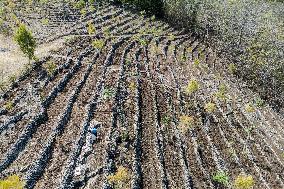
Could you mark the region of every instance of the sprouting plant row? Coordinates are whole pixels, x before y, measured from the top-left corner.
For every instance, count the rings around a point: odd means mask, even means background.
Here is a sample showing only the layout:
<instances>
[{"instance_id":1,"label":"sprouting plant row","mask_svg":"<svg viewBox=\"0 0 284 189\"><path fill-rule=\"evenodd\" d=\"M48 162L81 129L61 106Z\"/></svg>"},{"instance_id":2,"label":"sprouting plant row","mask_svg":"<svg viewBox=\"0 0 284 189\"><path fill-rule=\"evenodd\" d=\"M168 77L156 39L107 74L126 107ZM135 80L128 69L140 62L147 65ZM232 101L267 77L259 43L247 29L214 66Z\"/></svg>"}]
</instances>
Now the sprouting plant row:
<instances>
[{"instance_id":1,"label":"sprouting plant row","mask_svg":"<svg viewBox=\"0 0 284 189\"><path fill-rule=\"evenodd\" d=\"M32 136L32 135L36 130L38 125L39 125L46 121L46 110L54 100L61 91L63 91L68 82L76 72L77 72L81 65L81 62L84 56L90 53L90 49L87 49L86 51L81 54L78 58L77 62L74 66L61 80L57 86L55 86L48 96L46 98L42 104L40 112L29 122L23 131L21 135L15 143L9 150L6 155L6 157L4 161L0 163L0 171L2 171L8 167L17 157L19 154L25 147L27 143Z\"/></svg>"},{"instance_id":2,"label":"sprouting plant row","mask_svg":"<svg viewBox=\"0 0 284 189\"><path fill-rule=\"evenodd\" d=\"M113 60L114 54L116 50L127 38L120 38L117 42L113 44L108 54L104 63L103 71L102 76L98 82L96 86L95 94L92 97L90 102L86 108L87 112L87 114L81 128L82 128L79 137L78 137L74 146L74 149L70 155L68 159L68 165L69 166L65 167L64 173L61 184L58 188L63 189L72 187L72 180L74 172L74 168L76 167L77 160L79 156L85 141L87 132L89 128L91 120L92 120L94 116L94 112L96 111L97 105L99 98L101 95L102 89L104 85L106 72L107 72L107 68L113 63Z\"/></svg>"},{"instance_id":3,"label":"sprouting plant row","mask_svg":"<svg viewBox=\"0 0 284 189\"><path fill-rule=\"evenodd\" d=\"M97 52L92 61L92 62L88 67L83 77L76 87L72 92L69 98L68 103L64 109L62 114L59 117L57 125L50 135L47 143L42 150L38 159L30 169L28 172L26 180L26 184L27 188L33 188L35 184L41 175L42 175L47 163L47 162L51 156L52 150L57 136L61 134L64 130L65 125L67 124L70 118L72 112L73 106L76 101L78 96L87 80L99 55Z\"/></svg>"}]
</instances>

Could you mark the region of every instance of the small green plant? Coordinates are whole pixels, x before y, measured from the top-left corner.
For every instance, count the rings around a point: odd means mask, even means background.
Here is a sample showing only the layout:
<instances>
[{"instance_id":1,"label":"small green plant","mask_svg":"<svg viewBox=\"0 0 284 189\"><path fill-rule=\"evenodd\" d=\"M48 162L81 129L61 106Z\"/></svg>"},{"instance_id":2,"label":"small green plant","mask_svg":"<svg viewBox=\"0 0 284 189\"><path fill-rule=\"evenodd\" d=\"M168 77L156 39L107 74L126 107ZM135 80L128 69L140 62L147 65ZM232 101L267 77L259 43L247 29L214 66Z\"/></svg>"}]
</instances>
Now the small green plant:
<instances>
[{"instance_id":1,"label":"small green plant","mask_svg":"<svg viewBox=\"0 0 284 189\"><path fill-rule=\"evenodd\" d=\"M121 189L126 187L125 186L129 184L130 178L130 176L128 172L127 168L126 168L122 166L121 166L117 169L116 173L107 177L108 182L114 185L116 189L117 188Z\"/></svg>"},{"instance_id":2,"label":"small green plant","mask_svg":"<svg viewBox=\"0 0 284 189\"><path fill-rule=\"evenodd\" d=\"M3 180L0 180L0 189L24 189L24 185L26 184L22 181L21 180L19 177L20 176L15 175L11 175L13 176L9 176L7 179Z\"/></svg>"},{"instance_id":3,"label":"small green plant","mask_svg":"<svg viewBox=\"0 0 284 189\"><path fill-rule=\"evenodd\" d=\"M195 59L193 64L194 64L195 67L198 67L200 64L200 60L199 59Z\"/></svg>"},{"instance_id":4,"label":"small green plant","mask_svg":"<svg viewBox=\"0 0 284 189\"><path fill-rule=\"evenodd\" d=\"M44 63L44 67L49 76L53 75L57 67L57 66L54 62L50 61L48 61L45 65Z\"/></svg>"},{"instance_id":5,"label":"small green plant","mask_svg":"<svg viewBox=\"0 0 284 189\"><path fill-rule=\"evenodd\" d=\"M252 189L255 184L255 182L252 176L244 174L240 174L235 180L234 183L234 187L235 185L236 189Z\"/></svg>"},{"instance_id":6,"label":"small green plant","mask_svg":"<svg viewBox=\"0 0 284 189\"><path fill-rule=\"evenodd\" d=\"M15 33L14 38L14 39L18 44L19 45L22 52L31 60L35 58L34 54L36 46L36 42L32 34L29 30L28 31L26 27L24 24L20 24L20 25Z\"/></svg>"},{"instance_id":7,"label":"small green plant","mask_svg":"<svg viewBox=\"0 0 284 189\"><path fill-rule=\"evenodd\" d=\"M248 103L245 107L245 111L249 113L254 113L255 111L255 109L251 103Z\"/></svg>"},{"instance_id":8,"label":"small green plant","mask_svg":"<svg viewBox=\"0 0 284 189\"><path fill-rule=\"evenodd\" d=\"M84 17L86 16L87 12L86 8L82 8L80 11L81 16Z\"/></svg>"},{"instance_id":9,"label":"small green plant","mask_svg":"<svg viewBox=\"0 0 284 189\"><path fill-rule=\"evenodd\" d=\"M213 113L216 109L216 104L215 104L211 102L210 102L206 104L205 107L206 112L211 113Z\"/></svg>"},{"instance_id":10,"label":"small green plant","mask_svg":"<svg viewBox=\"0 0 284 189\"><path fill-rule=\"evenodd\" d=\"M89 35L95 34L96 30L94 24L92 22L88 22L87 26L88 24L87 28L88 32Z\"/></svg>"},{"instance_id":11,"label":"small green plant","mask_svg":"<svg viewBox=\"0 0 284 189\"><path fill-rule=\"evenodd\" d=\"M86 4L84 0L79 0L81 1L76 2L74 7L77 9L83 9L84 8Z\"/></svg>"},{"instance_id":12,"label":"small green plant","mask_svg":"<svg viewBox=\"0 0 284 189\"><path fill-rule=\"evenodd\" d=\"M190 80L186 88L185 89L186 94L190 95L191 94L199 90L199 85L198 81L197 81L193 79L194 80Z\"/></svg>"},{"instance_id":13,"label":"small green plant","mask_svg":"<svg viewBox=\"0 0 284 189\"><path fill-rule=\"evenodd\" d=\"M48 25L49 21L49 19L47 18L43 18L41 21L42 24L44 25Z\"/></svg>"},{"instance_id":14,"label":"small green plant","mask_svg":"<svg viewBox=\"0 0 284 189\"><path fill-rule=\"evenodd\" d=\"M103 29L103 34L105 38L109 38L111 35L110 29L106 27L104 28Z\"/></svg>"},{"instance_id":15,"label":"small green plant","mask_svg":"<svg viewBox=\"0 0 284 189\"><path fill-rule=\"evenodd\" d=\"M147 46L148 43L147 40L146 40L142 38L138 40L140 41L139 42L141 46Z\"/></svg>"},{"instance_id":16,"label":"small green plant","mask_svg":"<svg viewBox=\"0 0 284 189\"><path fill-rule=\"evenodd\" d=\"M228 70L230 74L235 74L237 70L237 68L235 64L234 63L230 63L228 67Z\"/></svg>"},{"instance_id":17,"label":"small green plant","mask_svg":"<svg viewBox=\"0 0 284 189\"><path fill-rule=\"evenodd\" d=\"M106 88L103 90L103 94L102 97L104 100L108 100L114 97L115 93L116 92L112 89L110 88Z\"/></svg>"},{"instance_id":18,"label":"small green plant","mask_svg":"<svg viewBox=\"0 0 284 189\"><path fill-rule=\"evenodd\" d=\"M2 81L0 81L0 91L2 91L2 92L6 90L7 86L6 82Z\"/></svg>"},{"instance_id":19,"label":"small green plant","mask_svg":"<svg viewBox=\"0 0 284 189\"><path fill-rule=\"evenodd\" d=\"M194 127L195 123L195 118L192 116L182 115L184 116L180 116L179 120L179 124L178 127L182 133L184 133L188 131L190 129Z\"/></svg>"},{"instance_id":20,"label":"small green plant","mask_svg":"<svg viewBox=\"0 0 284 189\"><path fill-rule=\"evenodd\" d=\"M219 100L224 101L227 99L226 92L227 94L227 88L225 84L220 84L218 88L218 90L215 94L215 95Z\"/></svg>"},{"instance_id":21,"label":"small green plant","mask_svg":"<svg viewBox=\"0 0 284 189\"><path fill-rule=\"evenodd\" d=\"M133 92L134 91L136 90L136 83L135 82L131 82L129 85L129 90Z\"/></svg>"},{"instance_id":22,"label":"small green plant","mask_svg":"<svg viewBox=\"0 0 284 189\"><path fill-rule=\"evenodd\" d=\"M259 97L258 96L255 100L255 105L258 107L263 107L265 102L264 101L264 100Z\"/></svg>"},{"instance_id":23,"label":"small green plant","mask_svg":"<svg viewBox=\"0 0 284 189\"><path fill-rule=\"evenodd\" d=\"M4 105L4 108L9 111L14 107L14 104L10 101L8 102Z\"/></svg>"},{"instance_id":24,"label":"small green plant","mask_svg":"<svg viewBox=\"0 0 284 189\"><path fill-rule=\"evenodd\" d=\"M221 185L226 186L229 184L229 177L227 173L223 171L217 171L212 177L213 181Z\"/></svg>"},{"instance_id":25,"label":"small green plant","mask_svg":"<svg viewBox=\"0 0 284 189\"><path fill-rule=\"evenodd\" d=\"M97 39L93 41L92 42L92 46L97 49L102 49L105 43L106 42L102 39Z\"/></svg>"},{"instance_id":26,"label":"small green plant","mask_svg":"<svg viewBox=\"0 0 284 189\"><path fill-rule=\"evenodd\" d=\"M162 124L169 125L171 121L171 118L168 116L163 116L161 120Z\"/></svg>"},{"instance_id":27,"label":"small green plant","mask_svg":"<svg viewBox=\"0 0 284 189\"><path fill-rule=\"evenodd\" d=\"M8 80L11 85L15 84L16 80L16 78L17 78L15 74L11 75L8 77Z\"/></svg>"}]
</instances>

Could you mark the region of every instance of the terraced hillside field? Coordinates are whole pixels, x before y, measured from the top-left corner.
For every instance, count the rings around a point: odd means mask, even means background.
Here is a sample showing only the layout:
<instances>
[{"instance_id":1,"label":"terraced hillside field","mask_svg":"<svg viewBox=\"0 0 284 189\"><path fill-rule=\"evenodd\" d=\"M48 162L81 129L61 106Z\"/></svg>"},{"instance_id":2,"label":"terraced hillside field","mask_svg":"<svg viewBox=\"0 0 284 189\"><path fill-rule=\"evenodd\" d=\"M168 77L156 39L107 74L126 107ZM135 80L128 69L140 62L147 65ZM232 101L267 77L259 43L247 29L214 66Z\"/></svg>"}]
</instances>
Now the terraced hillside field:
<instances>
[{"instance_id":1,"label":"terraced hillside field","mask_svg":"<svg viewBox=\"0 0 284 189\"><path fill-rule=\"evenodd\" d=\"M56 20L61 18L61 14L55 14L54 21L50 20L47 26L32 26L38 18L26 18L42 43L67 36L73 40L66 41L64 48L57 52L51 52L49 56L34 63L30 71L18 79L13 86L1 95L0 104L0 179L16 173L26 181L26 188L44 189L57 188L65 189L76 188L99 188L110 189L118 188L149 189L232 188L232 185L222 186L215 182L212 177L218 171L227 172L231 183L241 172L253 176L256 189L284 189L284 172L283 147L284 143L283 118L266 105L259 106L258 97L239 81L215 69L215 64L218 58L201 40L183 31L175 30L164 22L112 5L96 5L96 10L87 14L85 18L81 19L74 16L74 20L60 25ZM110 176L116 173L120 166L127 170L127 178L119 187L110 181ZM89 129L100 123L97 141L89 148ZM86 31L89 23L94 23L96 33L91 35ZM56 66L52 73L47 72L50 65Z\"/></svg>"}]
</instances>

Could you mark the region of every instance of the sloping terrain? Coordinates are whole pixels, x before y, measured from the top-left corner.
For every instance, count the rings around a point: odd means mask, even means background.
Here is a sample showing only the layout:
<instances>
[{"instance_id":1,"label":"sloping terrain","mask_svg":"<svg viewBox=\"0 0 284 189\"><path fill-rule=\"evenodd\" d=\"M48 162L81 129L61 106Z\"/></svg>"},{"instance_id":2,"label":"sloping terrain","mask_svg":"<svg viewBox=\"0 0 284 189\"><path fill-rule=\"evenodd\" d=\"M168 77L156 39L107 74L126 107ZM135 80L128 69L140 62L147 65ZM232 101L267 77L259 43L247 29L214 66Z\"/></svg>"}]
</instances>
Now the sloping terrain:
<instances>
[{"instance_id":1,"label":"sloping terrain","mask_svg":"<svg viewBox=\"0 0 284 189\"><path fill-rule=\"evenodd\" d=\"M128 11L122 8L107 4L101 6L81 20L62 27L57 23L51 21L45 29L39 28L38 32L43 31L43 36L37 35L38 40L49 41L66 36L73 36L60 51L54 52L34 64L31 70L21 77L11 88L1 95L0 104L0 179L12 174L17 174L26 180L27 188L114 188L109 182L108 176L116 172L117 168L122 166L128 169L130 180L121 188L171 188L175 189L186 188L219 188L211 178L219 169L228 173L232 179L242 172L252 175L256 183L255 188L266 188L277 189L284 188L284 175L283 146L284 142L283 119L268 106L255 106L257 96L238 81L214 70L214 64L218 60L208 47L204 46L200 40L182 31L178 31L163 22ZM89 134L88 130L99 122L101 126L98 130L98 137L91 151L86 150ZM189 81L196 81L198 85L197 90L188 94ZM86 27L91 21L96 29L95 35L89 35ZM48 75L46 68L50 62L56 63L56 70ZM213 111L208 111L208 104L214 105ZM56 32L47 33L57 26Z\"/></svg>"}]
</instances>

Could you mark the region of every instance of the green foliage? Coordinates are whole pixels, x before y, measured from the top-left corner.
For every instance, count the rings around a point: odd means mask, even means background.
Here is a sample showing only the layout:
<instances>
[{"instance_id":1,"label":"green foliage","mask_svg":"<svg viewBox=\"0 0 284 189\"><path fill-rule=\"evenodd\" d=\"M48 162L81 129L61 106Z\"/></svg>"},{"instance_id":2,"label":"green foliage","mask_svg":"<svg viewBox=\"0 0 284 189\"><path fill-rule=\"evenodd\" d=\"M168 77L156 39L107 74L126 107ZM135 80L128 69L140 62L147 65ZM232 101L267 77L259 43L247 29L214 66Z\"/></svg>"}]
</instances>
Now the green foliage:
<instances>
[{"instance_id":1,"label":"green foliage","mask_svg":"<svg viewBox=\"0 0 284 189\"><path fill-rule=\"evenodd\" d=\"M20 176L15 175L11 175L13 176L9 176L7 179L3 180L0 180L0 189L24 189L24 185L26 184L22 181L21 180L19 177Z\"/></svg>"},{"instance_id":2,"label":"green foliage","mask_svg":"<svg viewBox=\"0 0 284 189\"><path fill-rule=\"evenodd\" d=\"M103 91L102 97L104 100L108 100L114 97L115 95L115 91L113 89L109 88L105 88Z\"/></svg>"},{"instance_id":3,"label":"green foliage","mask_svg":"<svg viewBox=\"0 0 284 189\"><path fill-rule=\"evenodd\" d=\"M198 81L197 81L193 79L194 80L190 80L186 88L185 89L186 94L191 94L199 90L199 85Z\"/></svg>"},{"instance_id":4,"label":"green foliage","mask_svg":"<svg viewBox=\"0 0 284 189\"><path fill-rule=\"evenodd\" d=\"M48 74L49 76L53 75L57 67L57 66L54 62L50 61L46 62L43 66Z\"/></svg>"},{"instance_id":5,"label":"green foliage","mask_svg":"<svg viewBox=\"0 0 284 189\"><path fill-rule=\"evenodd\" d=\"M49 19L47 18L43 18L41 21L42 24L44 25L48 25L49 21Z\"/></svg>"},{"instance_id":6,"label":"green foliage","mask_svg":"<svg viewBox=\"0 0 284 189\"><path fill-rule=\"evenodd\" d=\"M230 63L228 67L228 70L230 74L235 74L237 70L237 68L235 64L231 63Z\"/></svg>"},{"instance_id":7,"label":"green foliage","mask_svg":"<svg viewBox=\"0 0 284 189\"><path fill-rule=\"evenodd\" d=\"M212 177L213 181L224 186L227 186L229 183L229 177L227 173L223 171L217 171Z\"/></svg>"},{"instance_id":8,"label":"green foliage","mask_svg":"<svg viewBox=\"0 0 284 189\"><path fill-rule=\"evenodd\" d=\"M206 112L211 113L213 113L216 109L216 105L214 103L210 102L206 104L205 107Z\"/></svg>"},{"instance_id":9,"label":"green foliage","mask_svg":"<svg viewBox=\"0 0 284 189\"><path fill-rule=\"evenodd\" d=\"M179 124L178 126L179 130L183 133L187 132L187 131L195 126L195 118L192 116L182 115L184 116L180 116L179 120Z\"/></svg>"},{"instance_id":10,"label":"green foliage","mask_svg":"<svg viewBox=\"0 0 284 189\"><path fill-rule=\"evenodd\" d=\"M14 107L13 103L10 101L8 102L4 105L4 108L9 111L10 110Z\"/></svg>"},{"instance_id":11,"label":"green foliage","mask_svg":"<svg viewBox=\"0 0 284 189\"><path fill-rule=\"evenodd\" d=\"M9 83L13 85L16 81L16 77L17 78L15 74L11 75L8 77L8 79Z\"/></svg>"},{"instance_id":12,"label":"green foliage","mask_svg":"<svg viewBox=\"0 0 284 189\"><path fill-rule=\"evenodd\" d=\"M220 84L218 88L218 90L215 94L215 95L219 100L224 101L227 99L226 92L227 94L227 88L225 84Z\"/></svg>"},{"instance_id":13,"label":"green foliage","mask_svg":"<svg viewBox=\"0 0 284 189\"><path fill-rule=\"evenodd\" d=\"M36 46L36 42L32 34L29 30L28 31L26 27L24 24L20 24L20 25L15 33L14 38L14 39L18 44L23 53L31 60L35 58L34 54Z\"/></svg>"},{"instance_id":14,"label":"green foliage","mask_svg":"<svg viewBox=\"0 0 284 189\"><path fill-rule=\"evenodd\" d=\"M169 125L171 121L171 118L168 116L163 116L161 120L162 124Z\"/></svg>"},{"instance_id":15,"label":"green foliage","mask_svg":"<svg viewBox=\"0 0 284 189\"><path fill-rule=\"evenodd\" d=\"M259 97L258 96L255 100L255 105L258 107L263 107L265 103L264 100Z\"/></svg>"},{"instance_id":16,"label":"green foliage","mask_svg":"<svg viewBox=\"0 0 284 189\"><path fill-rule=\"evenodd\" d=\"M76 9L83 9L86 5L85 1L83 0L79 0L81 1L77 1L74 6Z\"/></svg>"},{"instance_id":17,"label":"green foliage","mask_svg":"<svg viewBox=\"0 0 284 189\"><path fill-rule=\"evenodd\" d=\"M102 39L97 39L93 41L92 42L92 46L97 49L102 49L105 43L106 42Z\"/></svg>"},{"instance_id":18,"label":"green foliage","mask_svg":"<svg viewBox=\"0 0 284 189\"><path fill-rule=\"evenodd\" d=\"M96 29L93 23L92 22L88 22L87 26L88 24L87 28L89 36L90 35L95 34L96 30Z\"/></svg>"}]
</instances>

